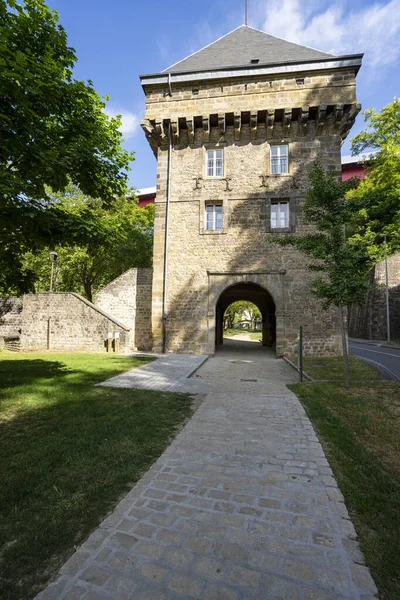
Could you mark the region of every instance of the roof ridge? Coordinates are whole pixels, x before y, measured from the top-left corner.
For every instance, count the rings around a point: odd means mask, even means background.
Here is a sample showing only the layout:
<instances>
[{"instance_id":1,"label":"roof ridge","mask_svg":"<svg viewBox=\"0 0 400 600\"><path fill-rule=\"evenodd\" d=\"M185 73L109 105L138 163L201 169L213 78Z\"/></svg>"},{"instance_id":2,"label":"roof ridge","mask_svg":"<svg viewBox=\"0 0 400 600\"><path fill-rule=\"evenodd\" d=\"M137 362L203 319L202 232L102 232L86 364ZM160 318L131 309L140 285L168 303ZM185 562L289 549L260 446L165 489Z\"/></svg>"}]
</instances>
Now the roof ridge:
<instances>
[{"instance_id":1,"label":"roof ridge","mask_svg":"<svg viewBox=\"0 0 400 600\"><path fill-rule=\"evenodd\" d=\"M173 67L181 62L182 62L211 46L232 33L243 27L249 27L243 24L239 26L220 37L216 40L206 45L198 50L183 58L169 66L160 73L162 73L166 72Z\"/></svg>"}]
</instances>

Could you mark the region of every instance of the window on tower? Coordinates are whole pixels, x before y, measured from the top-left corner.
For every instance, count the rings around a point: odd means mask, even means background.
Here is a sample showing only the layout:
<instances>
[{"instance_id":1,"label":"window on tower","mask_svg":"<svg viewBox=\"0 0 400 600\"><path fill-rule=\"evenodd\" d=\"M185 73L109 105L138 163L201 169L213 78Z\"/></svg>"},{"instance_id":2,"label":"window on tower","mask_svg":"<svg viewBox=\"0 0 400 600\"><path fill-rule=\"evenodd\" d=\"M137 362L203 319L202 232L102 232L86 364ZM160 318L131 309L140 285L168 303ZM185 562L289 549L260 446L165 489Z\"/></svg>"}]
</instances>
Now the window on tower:
<instances>
[{"instance_id":1,"label":"window on tower","mask_svg":"<svg viewBox=\"0 0 400 600\"><path fill-rule=\"evenodd\" d=\"M207 150L207 162L206 169L207 177L223 177L223 149L213 149L211 150Z\"/></svg>"},{"instance_id":2,"label":"window on tower","mask_svg":"<svg viewBox=\"0 0 400 600\"><path fill-rule=\"evenodd\" d=\"M270 170L271 174L286 174L289 172L288 157L288 145L279 144L281 145L271 145L270 166Z\"/></svg>"},{"instance_id":3,"label":"window on tower","mask_svg":"<svg viewBox=\"0 0 400 600\"><path fill-rule=\"evenodd\" d=\"M289 201L277 201L271 203L271 229L284 229L289 228Z\"/></svg>"},{"instance_id":4,"label":"window on tower","mask_svg":"<svg viewBox=\"0 0 400 600\"><path fill-rule=\"evenodd\" d=\"M223 209L222 204L206 204L205 225L205 230L213 230L218 231L222 230L223 226Z\"/></svg>"}]
</instances>

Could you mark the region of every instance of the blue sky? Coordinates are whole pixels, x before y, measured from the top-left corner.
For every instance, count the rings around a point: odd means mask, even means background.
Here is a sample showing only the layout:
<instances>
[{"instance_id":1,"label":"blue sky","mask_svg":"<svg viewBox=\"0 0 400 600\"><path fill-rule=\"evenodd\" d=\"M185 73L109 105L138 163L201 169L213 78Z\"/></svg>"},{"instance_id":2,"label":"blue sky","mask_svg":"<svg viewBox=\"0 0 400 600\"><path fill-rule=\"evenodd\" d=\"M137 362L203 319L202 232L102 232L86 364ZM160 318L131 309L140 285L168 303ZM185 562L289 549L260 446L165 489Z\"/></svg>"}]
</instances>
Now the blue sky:
<instances>
[{"instance_id":1,"label":"blue sky","mask_svg":"<svg viewBox=\"0 0 400 600\"><path fill-rule=\"evenodd\" d=\"M156 161L138 124L144 113L144 97L139 80L139 74L160 71L244 23L244 0L66 0L47 0L47 4L59 12L60 20L67 32L69 45L75 48L78 60L75 70L75 78L91 79L100 95L110 94L109 114L122 114L125 146L137 154L130 175L130 184L138 188L156 185ZM364 108L372 107L379 109L400 94L400 0L375 2L366 0L332 1L312 0L249 0L249 25L285 39L337 54L365 53L363 66L357 77L358 97ZM360 114L349 138L363 127L363 118ZM349 154L350 145L346 140L342 154Z\"/></svg>"}]
</instances>

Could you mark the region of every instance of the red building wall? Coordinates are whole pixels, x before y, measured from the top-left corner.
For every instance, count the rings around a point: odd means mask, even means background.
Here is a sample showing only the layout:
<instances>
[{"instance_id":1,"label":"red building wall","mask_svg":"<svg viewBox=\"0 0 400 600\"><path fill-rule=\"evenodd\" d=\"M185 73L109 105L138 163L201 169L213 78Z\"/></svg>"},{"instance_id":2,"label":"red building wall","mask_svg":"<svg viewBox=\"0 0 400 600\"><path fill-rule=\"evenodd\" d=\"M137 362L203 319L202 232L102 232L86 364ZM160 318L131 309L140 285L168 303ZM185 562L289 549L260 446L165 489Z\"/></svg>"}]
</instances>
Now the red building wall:
<instances>
[{"instance_id":1,"label":"red building wall","mask_svg":"<svg viewBox=\"0 0 400 600\"><path fill-rule=\"evenodd\" d=\"M360 179L365 179L365 167L356 163L352 163L354 164L342 165L342 181L345 181L351 178L356 177Z\"/></svg>"}]
</instances>

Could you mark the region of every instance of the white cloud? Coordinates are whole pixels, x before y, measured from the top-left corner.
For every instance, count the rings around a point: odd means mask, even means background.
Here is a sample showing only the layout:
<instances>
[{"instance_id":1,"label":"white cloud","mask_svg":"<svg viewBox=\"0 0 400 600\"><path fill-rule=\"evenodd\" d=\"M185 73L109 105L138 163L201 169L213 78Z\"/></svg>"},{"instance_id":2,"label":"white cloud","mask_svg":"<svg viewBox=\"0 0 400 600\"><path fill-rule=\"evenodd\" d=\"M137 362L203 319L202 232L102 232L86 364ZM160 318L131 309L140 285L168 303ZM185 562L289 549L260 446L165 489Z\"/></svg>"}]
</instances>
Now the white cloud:
<instances>
[{"instance_id":1,"label":"white cloud","mask_svg":"<svg viewBox=\"0 0 400 600\"><path fill-rule=\"evenodd\" d=\"M139 119L137 115L129 111L121 109L115 109L107 106L104 111L108 116L113 117L121 115L122 119L122 123L120 129L125 138L131 137L135 134L139 127Z\"/></svg>"},{"instance_id":2,"label":"white cloud","mask_svg":"<svg viewBox=\"0 0 400 600\"><path fill-rule=\"evenodd\" d=\"M396 62L400 55L400 0L393 0L365 5L355 10L351 10L351 1L331 1L328 6L324 1L309 0L305 2L301 0L257 0L253 6L250 24L272 34L290 41L316 48L335 54L365 53L364 61L367 66L375 68L387 66Z\"/></svg>"}]
</instances>

